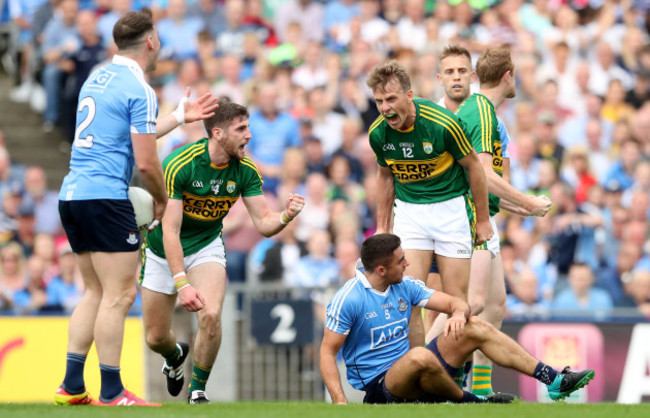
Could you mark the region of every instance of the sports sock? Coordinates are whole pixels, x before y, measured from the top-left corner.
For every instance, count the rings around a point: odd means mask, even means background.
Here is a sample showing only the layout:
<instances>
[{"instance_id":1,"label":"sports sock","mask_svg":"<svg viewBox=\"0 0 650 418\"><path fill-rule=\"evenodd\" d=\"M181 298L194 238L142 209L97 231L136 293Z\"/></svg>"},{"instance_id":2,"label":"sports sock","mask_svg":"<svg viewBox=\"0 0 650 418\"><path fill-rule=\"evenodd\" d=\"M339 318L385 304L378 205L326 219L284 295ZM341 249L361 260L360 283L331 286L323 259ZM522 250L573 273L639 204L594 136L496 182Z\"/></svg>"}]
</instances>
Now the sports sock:
<instances>
[{"instance_id":1,"label":"sports sock","mask_svg":"<svg viewBox=\"0 0 650 418\"><path fill-rule=\"evenodd\" d=\"M174 348L171 352L167 354L163 354L164 359L165 358L167 365L173 368L177 367L179 365L178 362L179 361L182 354L181 347L177 344L175 344Z\"/></svg>"},{"instance_id":2,"label":"sports sock","mask_svg":"<svg viewBox=\"0 0 650 418\"><path fill-rule=\"evenodd\" d=\"M192 377L189 390L191 392L196 390L200 390L204 391L208 379L211 371L212 366L208 367L201 365L195 361L193 367L192 373Z\"/></svg>"},{"instance_id":3,"label":"sports sock","mask_svg":"<svg viewBox=\"0 0 650 418\"><path fill-rule=\"evenodd\" d=\"M533 377L539 381L547 385L551 385L555 379L558 373L557 371L544 363L540 361L537 365L534 372Z\"/></svg>"},{"instance_id":4,"label":"sports sock","mask_svg":"<svg viewBox=\"0 0 650 418\"><path fill-rule=\"evenodd\" d=\"M463 389L464 371L464 367L459 367L456 371L454 375L452 377L456 384L462 389Z\"/></svg>"},{"instance_id":5,"label":"sports sock","mask_svg":"<svg viewBox=\"0 0 650 418\"><path fill-rule=\"evenodd\" d=\"M124 388L121 380L120 371L120 367L116 367L100 364L101 385L100 398L102 401L106 402L111 400L123 392Z\"/></svg>"},{"instance_id":6,"label":"sports sock","mask_svg":"<svg viewBox=\"0 0 650 418\"><path fill-rule=\"evenodd\" d=\"M464 366L463 387L462 387L464 390L469 387L468 382L468 380L472 370L473 361L467 361Z\"/></svg>"},{"instance_id":7,"label":"sports sock","mask_svg":"<svg viewBox=\"0 0 650 418\"><path fill-rule=\"evenodd\" d=\"M491 380L492 366L478 365L474 365L472 372L472 393L479 395L488 396L493 394Z\"/></svg>"},{"instance_id":8,"label":"sports sock","mask_svg":"<svg viewBox=\"0 0 650 418\"><path fill-rule=\"evenodd\" d=\"M84 376L84 368L87 356L82 354L72 353L68 352L66 358L66 373L62 385L63 389L70 394L74 395L83 393L85 389Z\"/></svg>"}]
</instances>

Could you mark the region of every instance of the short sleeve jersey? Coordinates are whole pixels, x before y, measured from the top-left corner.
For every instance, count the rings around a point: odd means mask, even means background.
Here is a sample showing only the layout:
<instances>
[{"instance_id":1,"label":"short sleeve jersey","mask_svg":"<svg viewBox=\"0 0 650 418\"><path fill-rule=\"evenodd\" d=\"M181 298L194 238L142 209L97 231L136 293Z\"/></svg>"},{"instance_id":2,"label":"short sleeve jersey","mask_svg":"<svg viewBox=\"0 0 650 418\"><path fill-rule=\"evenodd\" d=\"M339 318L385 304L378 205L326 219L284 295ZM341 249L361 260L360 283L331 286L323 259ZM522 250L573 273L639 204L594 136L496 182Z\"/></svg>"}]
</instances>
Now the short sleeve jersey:
<instances>
[{"instance_id":1,"label":"short sleeve jersey","mask_svg":"<svg viewBox=\"0 0 650 418\"><path fill-rule=\"evenodd\" d=\"M184 257L195 253L212 242L222 230L224 218L240 196L247 197L263 194L262 190L263 180L254 163L246 157L242 160L231 158L226 166L217 167L210 161L208 149L208 138L203 138L194 143L180 147L164 159L163 164L167 192L169 198L183 200L183 217L180 236ZM156 228L153 232L149 232L144 244L160 257L164 257L163 237L162 228Z\"/></svg>"},{"instance_id":2,"label":"short sleeve jersey","mask_svg":"<svg viewBox=\"0 0 650 418\"><path fill-rule=\"evenodd\" d=\"M361 270L357 270L355 278L348 281L332 298L327 308L326 326L330 331L347 336L341 350L347 367L347 379L354 388L361 390L380 374L387 370L410 349L409 342L409 323L412 306L424 307L434 291L426 287L422 281L404 275L401 283L389 286L383 293L373 288Z\"/></svg>"},{"instance_id":3,"label":"short sleeve jersey","mask_svg":"<svg viewBox=\"0 0 650 418\"><path fill-rule=\"evenodd\" d=\"M64 179L59 196L59 200L122 199L127 199L127 191L135 162L132 147L131 133L148 134L155 134L158 105L154 90L146 83L143 71L135 61L116 54L111 63L94 71L83 84L79 96L75 137L72 148L69 174Z\"/></svg>"},{"instance_id":4,"label":"short sleeve jersey","mask_svg":"<svg viewBox=\"0 0 650 418\"><path fill-rule=\"evenodd\" d=\"M459 107L456 112L457 115L462 122L467 136L477 153L485 152L492 154L492 168L499 176L503 176L502 146L495 109L491 102L483 95L476 93L465 100ZM492 194L489 194L489 207L490 217L499 212L499 204L500 198Z\"/></svg>"},{"instance_id":5,"label":"short sleeve jersey","mask_svg":"<svg viewBox=\"0 0 650 418\"><path fill-rule=\"evenodd\" d=\"M414 102L416 109L415 125L404 131L396 130L389 127L382 115L369 127L369 139L379 165L390 168L394 176L396 198L409 203L434 203L448 200L464 194L468 191L469 185L466 173L462 166L456 162L471 152L472 148L455 115L449 111L425 99L415 97Z\"/></svg>"}]
</instances>

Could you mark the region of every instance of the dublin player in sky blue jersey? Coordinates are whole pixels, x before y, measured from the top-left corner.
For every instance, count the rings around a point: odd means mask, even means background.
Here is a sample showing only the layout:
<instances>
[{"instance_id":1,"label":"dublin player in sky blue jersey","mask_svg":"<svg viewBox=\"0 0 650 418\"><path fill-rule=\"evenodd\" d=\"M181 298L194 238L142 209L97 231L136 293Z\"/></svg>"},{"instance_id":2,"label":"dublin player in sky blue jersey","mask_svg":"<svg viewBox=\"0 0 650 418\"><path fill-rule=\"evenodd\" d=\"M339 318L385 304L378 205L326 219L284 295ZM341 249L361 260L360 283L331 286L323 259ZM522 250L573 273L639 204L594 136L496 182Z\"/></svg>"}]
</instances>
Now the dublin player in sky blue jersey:
<instances>
[{"instance_id":1,"label":"dublin player in sky blue jersey","mask_svg":"<svg viewBox=\"0 0 650 418\"><path fill-rule=\"evenodd\" d=\"M157 120L158 106L154 92L146 82L144 73L155 69L160 46L157 32L148 10L126 13L115 25L112 35L119 50L112 63L93 72L85 82L80 92L77 113L77 124L70 162L70 172L64 179L60 194L59 210L64 228L77 259L84 279L85 294L70 318L65 379L55 394L55 404L152 405L124 389L120 374L120 358L122 347L125 317L136 296L134 277L138 259L139 241L133 208L126 194L135 163L146 188L153 195L155 218L152 228L162 218L167 201L162 168L157 155L156 138L185 122L191 122L212 116L217 102L209 94L190 104L185 98L174 113ZM99 357L101 377L101 392L97 402L91 398L85 388L83 373L86 357L94 339Z\"/></svg>"},{"instance_id":2,"label":"dublin player in sky blue jersey","mask_svg":"<svg viewBox=\"0 0 650 418\"><path fill-rule=\"evenodd\" d=\"M459 298L426 288L422 282L403 275L408 264L398 236L391 234L378 234L367 239L361 246L361 260L364 267L337 292L328 305L325 329L320 351L320 367L323 378L334 403L347 403L336 364L336 356L341 349L347 369L347 379L354 388L365 391L364 403L442 402L440 401L511 403L515 396L501 393L485 397L463 391L451 378L475 350L480 350L496 363L533 377L547 385L550 398L556 400L564 398L574 391L586 385L594 376L594 370L574 372L566 368L560 372L537 360L513 340L477 316L469 316L469 306ZM410 348L408 338L411 307L415 305L449 314L443 333L427 346Z\"/></svg>"}]
</instances>

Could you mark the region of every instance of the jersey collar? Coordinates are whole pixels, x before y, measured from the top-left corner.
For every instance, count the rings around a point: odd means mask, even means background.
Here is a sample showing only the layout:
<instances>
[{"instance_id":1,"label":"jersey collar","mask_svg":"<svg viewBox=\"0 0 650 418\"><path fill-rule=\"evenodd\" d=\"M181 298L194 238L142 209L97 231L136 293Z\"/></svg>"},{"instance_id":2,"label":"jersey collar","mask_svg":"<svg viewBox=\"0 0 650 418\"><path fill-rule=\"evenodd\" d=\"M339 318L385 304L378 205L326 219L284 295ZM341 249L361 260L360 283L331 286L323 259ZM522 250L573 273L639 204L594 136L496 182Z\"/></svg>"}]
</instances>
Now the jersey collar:
<instances>
[{"instance_id":1,"label":"jersey collar","mask_svg":"<svg viewBox=\"0 0 650 418\"><path fill-rule=\"evenodd\" d=\"M381 292L372 287L372 286L369 282L364 273L363 274L364 269L357 269L356 272L356 278L361 282L364 287L372 292L377 294L379 295L386 296L390 290L391 286L388 286L386 290L383 292Z\"/></svg>"},{"instance_id":2,"label":"jersey collar","mask_svg":"<svg viewBox=\"0 0 650 418\"><path fill-rule=\"evenodd\" d=\"M117 54L113 56L112 63L118 65L126 66L136 71L140 75L144 77L144 73L141 67L135 60Z\"/></svg>"}]
</instances>

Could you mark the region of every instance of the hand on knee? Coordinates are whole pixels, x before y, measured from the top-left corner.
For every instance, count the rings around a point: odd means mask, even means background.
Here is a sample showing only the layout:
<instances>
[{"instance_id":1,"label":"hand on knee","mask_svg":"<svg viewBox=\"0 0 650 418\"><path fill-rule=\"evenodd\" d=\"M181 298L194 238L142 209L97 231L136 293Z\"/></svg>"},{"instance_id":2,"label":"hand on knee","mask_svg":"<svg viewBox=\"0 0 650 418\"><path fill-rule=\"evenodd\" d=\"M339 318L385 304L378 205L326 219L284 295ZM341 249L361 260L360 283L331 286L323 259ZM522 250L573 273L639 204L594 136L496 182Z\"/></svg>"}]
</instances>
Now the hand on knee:
<instances>
[{"instance_id":1,"label":"hand on knee","mask_svg":"<svg viewBox=\"0 0 650 418\"><path fill-rule=\"evenodd\" d=\"M481 296L475 296L477 295L469 297L469 302L471 315L478 315L483 312L486 308L486 301L485 297Z\"/></svg>"}]
</instances>

